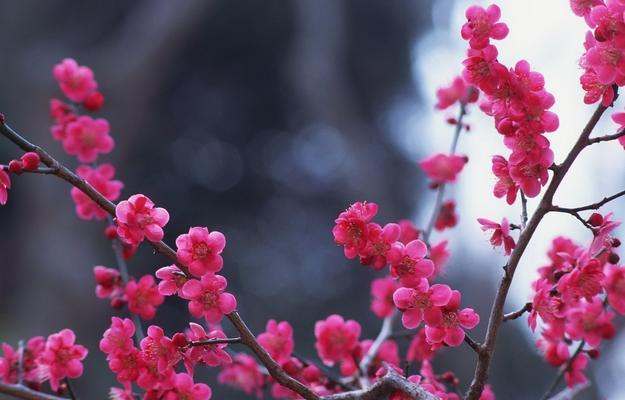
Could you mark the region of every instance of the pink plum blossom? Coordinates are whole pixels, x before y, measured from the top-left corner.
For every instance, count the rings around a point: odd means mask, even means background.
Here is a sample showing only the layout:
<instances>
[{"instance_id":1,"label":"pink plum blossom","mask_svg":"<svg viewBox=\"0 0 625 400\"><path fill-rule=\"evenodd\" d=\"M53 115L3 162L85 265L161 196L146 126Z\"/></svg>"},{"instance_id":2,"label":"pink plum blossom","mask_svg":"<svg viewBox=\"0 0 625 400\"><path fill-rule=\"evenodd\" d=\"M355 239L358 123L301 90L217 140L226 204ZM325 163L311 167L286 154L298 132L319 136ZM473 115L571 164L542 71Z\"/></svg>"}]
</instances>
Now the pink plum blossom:
<instances>
[{"instance_id":1,"label":"pink plum blossom","mask_svg":"<svg viewBox=\"0 0 625 400\"><path fill-rule=\"evenodd\" d=\"M141 194L135 194L128 199L120 202L116 208L116 213L117 229L118 235L128 243L135 246L142 242L145 238L153 242L162 240L164 235L163 228L169 220L169 214L164 208L154 207L154 203L147 197Z\"/></svg>"},{"instance_id":2,"label":"pink plum blossom","mask_svg":"<svg viewBox=\"0 0 625 400\"><path fill-rule=\"evenodd\" d=\"M223 276L217 275L207 274L202 276L200 280L192 279L186 282L180 291L180 297L189 300L188 308L191 315L198 318L203 317L210 323L219 323L222 319L224 315L232 312L236 309L237 303L235 298L232 294L225 292L227 285L227 280Z\"/></svg>"},{"instance_id":3,"label":"pink plum blossom","mask_svg":"<svg viewBox=\"0 0 625 400\"><path fill-rule=\"evenodd\" d=\"M187 267L192 274L199 277L207 273L214 273L220 271L223 265L223 260L221 254L226 244L225 236L220 232L217 231L209 232L206 227L192 227L187 234L182 234L176 239L177 253L178 260Z\"/></svg>"}]
</instances>

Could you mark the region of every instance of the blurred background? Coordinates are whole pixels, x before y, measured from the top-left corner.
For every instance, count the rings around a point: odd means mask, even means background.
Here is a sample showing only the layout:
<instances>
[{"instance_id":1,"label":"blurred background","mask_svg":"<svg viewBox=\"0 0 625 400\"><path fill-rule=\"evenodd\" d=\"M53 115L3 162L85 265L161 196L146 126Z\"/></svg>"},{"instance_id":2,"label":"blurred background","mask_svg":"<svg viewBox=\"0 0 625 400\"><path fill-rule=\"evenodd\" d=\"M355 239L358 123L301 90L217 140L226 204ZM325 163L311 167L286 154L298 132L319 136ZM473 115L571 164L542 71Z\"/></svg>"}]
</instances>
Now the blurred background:
<instances>
[{"instance_id":1,"label":"blurred background","mask_svg":"<svg viewBox=\"0 0 625 400\"><path fill-rule=\"evenodd\" d=\"M369 284L378 274L344 258L330 231L337 214L358 199L379 203L378 223L410 218L423 227L432 211L433 195L417 165L419 158L448 148L453 129L444 123L448 113L433 111L435 88L448 84L460 71L466 45L458 36L467 2L447 0L350 1L322 0L227 1L219 0L79 2L26 0L4 3L0 18L4 40L0 41L0 109L13 127L72 167L77 164L49 134L48 99L61 96L50 70L61 58L72 57L93 69L107 103L99 114L109 119L117 145L114 152L98 160L112 162L126 186L121 197L143 192L171 213L165 239L170 243L191 226L206 226L227 235L224 273L239 301L239 311L254 332L263 332L267 319L287 320L294 324L297 352L315 359L313 324L333 312L360 321L364 337L375 337L381 323L369 310ZM84 376L74 384L81 398L104 398L110 386L117 384L96 345L116 312L94 295L93 265L113 266L115 261L101 223L78 220L67 184L47 176L24 176L14 179L7 206L0 209L0 341L12 342L70 327L90 350ZM463 305L475 308L484 319L471 335L481 339L504 257L491 248L475 221L477 217L518 220L519 208L493 198L489 156L505 151L491 121L475 110L467 117L473 129L461 138L459 151L471 157L460 181L448 193L458 199L460 226L433 238L449 238L452 255L443 281L463 291ZM560 161L594 108L582 105L578 63L586 25L569 10L567 2L528 1L503 3L501 12L512 33L499 45L501 62L509 66L524 57L545 76L548 90L555 94L561 128L549 137ZM540 397L557 372L542 361L523 317L502 329L490 380L498 399L527 399ZM595 201L622 188L624 163L606 162L623 156L616 144L602 145L582 156L557 196L558 205L575 206ZM548 216L534 238L519 269L506 311L514 310L528 299L530 285L554 235L565 232L583 244L591 237L567 216ZM604 345L604 357L588 367L593 386L578 398L625 399L623 337ZM434 364L437 373L451 369L459 375L463 389L471 382L475 355L464 346L442 352ZM189 321L185 302L168 299L154 320L171 332L183 330ZM144 245L130 263L131 274L139 277L168 263ZM198 375L213 387L215 399L244 399L250 397L215 383L215 371L205 370ZM0 141L0 160L15 158L21 153L9 143ZM622 202L611 205L617 219L623 218ZM610 133L616 128L606 121L598 129Z\"/></svg>"}]
</instances>

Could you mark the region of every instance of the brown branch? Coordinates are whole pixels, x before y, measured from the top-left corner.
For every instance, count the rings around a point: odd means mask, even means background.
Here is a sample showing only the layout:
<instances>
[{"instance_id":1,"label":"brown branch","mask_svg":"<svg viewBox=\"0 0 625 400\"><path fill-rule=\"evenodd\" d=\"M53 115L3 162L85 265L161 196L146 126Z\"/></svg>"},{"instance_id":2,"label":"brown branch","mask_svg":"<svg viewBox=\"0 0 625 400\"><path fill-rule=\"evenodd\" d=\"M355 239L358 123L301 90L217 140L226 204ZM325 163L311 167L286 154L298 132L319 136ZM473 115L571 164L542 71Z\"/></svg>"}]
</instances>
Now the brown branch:
<instances>
[{"instance_id":1,"label":"brown branch","mask_svg":"<svg viewBox=\"0 0 625 400\"><path fill-rule=\"evenodd\" d=\"M0 116L0 133L23 150L36 152L44 164L55 171L53 175L64 180L84 193L112 216L115 216L115 204L105 197L88 183L59 162L43 149L31 143L5 124L4 116ZM303 384L289 376L262 347L236 311L227 316L241 336L241 342L251 349L257 356L275 380L281 384L297 393L307 400L316 400L320 398ZM149 242L156 252L168 258L177 265L187 275L189 269L178 263L175 251L163 241Z\"/></svg>"},{"instance_id":2,"label":"brown branch","mask_svg":"<svg viewBox=\"0 0 625 400\"><path fill-rule=\"evenodd\" d=\"M374 360L380 348L384 342L392 334L393 324L398 315L398 311L394 310L392 314L384 318L382 326L378 335L365 355L362 359L358 366L360 371L363 389L369 385L368 376L368 371L371 364Z\"/></svg>"},{"instance_id":3,"label":"brown branch","mask_svg":"<svg viewBox=\"0 0 625 400\"><path fill-rule=\"evenodd\" d=\"M43 174L55 174L56 170L49 168L44 167L40 167L32 171L24 170L20 173L18 175L22 173ZM0 169L11 172L9 170L9 169L8 165L0 164Z\"/></svg>"},{"instance_id":4,"label":"brown branch","mask_svg":"<svg viewBox=\"0 0 625 400\"><path fill-rule=\"evenodd\" d=\"M233 338L216 338L199 341L193 341L188 343L188 347L197 347L214 345L219 344L237 344L242 342L240 337Z\"/></svg>"},{"instance_id":5,"label":"brown branch","mask_svg":"<svg viewBox=\"0 0 625 400\"><path fill-rule=\"evenodd\" d=\"M510 320L514 320L520 317L526 312L531 312L533 306L532 302L527 302L521 309L508 313L503 316L503 321L505 322Z\"/></svg>"},{"instance_id":6,"label":"brown branch","mask_svg":"<svg viewBox=\"0 0 625 400\"><path fill-rule=\"evenodd\" d=\"M480 354L483 350L483 349L482 345L477 342L473 339L465 332L464 342L468 344L471 348L473 350L478 354Z\"/></svg>"},{"instance_id":7,"label":"brown branch","mask_svg":"<svg viewBox=\"0 0 625 400\"><path fill-rule=\"evenodd\" d=\"M386 398L397 390L409 395L412 400L440 400L438 397L428 392L422 387L409 381L400 375L392 367L387 367L387 374L369 388L365 389L325 396L321 397L321 400L378 400Z\"/></svg>"},{"instance_id":8,"label":"brown branch","mask_svg":"<svg viewBox=\"0 0 625 400\"><path fill-rule=\"evenodd\" d=\"M588 144L590 145L605 141L609 141L618 139L623 136L625 135L625 129L624 129L614 134L601 136L593 138L588 139Z\"/></svg>"},{"instance_id":9,"label":"brown branch","mask_svg":"<svg viewBox=\"0 0 625 400\"><path fill-rule=\"evenodd\" d=\"M491 310L484 345L484 351L479 354L473 380L466 395L466 400L478 400L488 379L488 372L494 353L497 339L504 315L503 311L508 293L517 267L533 235L543 218L553 208L553 198L558 188L571 166L583 149L589 145L589 136L607 108L603 105L599 105L582 131L576 142L562 164L555 168L551 182L547 188L537 208L520 236L516 246L511 255L505 268ZM617 91L618 87L614 86L615 95L618 95Z\"/></svg>"},{"instance_id":10,"label":"brown branch","mask_svg":"<svg viewBox=\"0 0 625 400\"><path fill-rule=\"evenodd\" d=\"M65 398L56 396L33 390L25 386L17 384L11 384L5 383L0 381L0 393L16 398L30 400L68 400Z\"/></svg>"},{"instance_id":11,"label":"brown branch","mask_svg":"<svg viewBox=\"0 0 625 400\"><path fill-rule=\"evenodd\" d=\"M571 214L576 213L583 211L593 210L597 210L601 207L609 202L614 200L620 197L625 196L625 189L615 194L607 197L605 197L600 201L588 205L574 208L566 208L557 206L553 206L550 211L565 213Z\"/></svg>"}]
</instances>

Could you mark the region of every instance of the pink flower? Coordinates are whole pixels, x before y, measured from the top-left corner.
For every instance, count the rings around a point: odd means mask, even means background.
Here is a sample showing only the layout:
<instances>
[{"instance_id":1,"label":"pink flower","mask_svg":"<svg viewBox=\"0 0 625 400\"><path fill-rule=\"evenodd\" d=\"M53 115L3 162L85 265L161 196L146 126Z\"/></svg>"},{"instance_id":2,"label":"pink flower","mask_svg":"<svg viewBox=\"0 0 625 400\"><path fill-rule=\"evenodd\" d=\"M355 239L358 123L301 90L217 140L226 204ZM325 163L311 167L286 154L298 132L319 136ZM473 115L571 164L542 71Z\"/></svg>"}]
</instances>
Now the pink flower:
<instances>
[{"instance_id":1,"label":"pink flower","mask_svg":"<svg viewBox=\"0 0 625 400\"><path fill-rule=\"evenodd\" d=\"M586 367L588 363L588 356L584 353L580 353L576 357L572 363L570 368L566 371L565 376L565 380L568 387L572 387L586 383L587 379L583 372Z\"/></svg>"},{"instance_id":2,"label":"pink flower","mask_svg":"<svg viewBox=\"0 0 625 400\"><path fill-rule=\"evenodd\" d=\"M326 365L331 366L336 362L342 361L350 358L353 350L357 347L359 338L361 331L361 327L359 323L353 320L346 321L339 315L334 314L329 316L326 320L317 321L315 325L315 334L316 340L315 347L320 358Z\"/></svg>"},{"instance_id":3,"label":"pink flower","mask_svg":"<svg viewBox=\"0 0 625 400\"><path fill-rule=\"evenodd\" d=\"M425 333L425 329L420 329L413 337L408 348L406 356L406 360L410 362L415 361L420 363L424 361L429 361L433 359L436 353L441 346L440 344L431 345L427 341Z\"/></svg>"},{"instance_id":4,"label":"pink flower","mask_svg":"<svg viewBox=\"0 0 625 400\"><path fill-rule=\"evenodd\" d=\"M436 284L430 287L427 279L422 279L419 285L415 288L408 288L404 287L397 289L393 296L393 300L398 309L402 311L402 323L405 328L410 329L416 329L423 319L427 325L440 325L441 313L435 308L445 306L449 302L452 296L452 290L446 285Z\"/></svg>"},{"instance_id":5,"label":"pink flower","mask_svg":"<svg viewBox=\"0 0 625 400\"><path fill-rule=\"evenodd\" d=\"M392 223L386 224L383 228L375 223L370 223L367 225L368 235L366 245L360 253L360 262L364 265L372 265L375 270L381 270L387 263L387 254L390 249L392 244L398 240L400 235L400 229L399 225Z\"/></svg>"},{"instance_id":6,"label":"pink flower","mask_svg":"<svg viewBox=\"0 0 625 400\"><path fill-rule=\"evenodd\" d=\"M610 84L604 84L600 82L595 71L589 70L580 76L580 82L584 91L586 92L584 96L584 104L591 104L595 103L601 99L601 105L606 107L612 104L614 100L614 90Z\"/></svg>"},{"instance_id":7,"label":"pink flower","mask_svg":"<svg viewBox=\"0 0 625 400\"><path fill-rule=\"evenodd\" d=\"M156 313L157 307L163 303L164 297L158 292L153 275L144 275L139 281L131 280L126 284L126 295L128 303L128 307L130 312L138 315L145 320L149 320L153 319Z\"/></svg>"},{"instance_id":8,"label":"pink flower","mask_svg":"<svg viewBox=\"0 0 625 400\"><path fill-rule=\"evenodd\" d=\"M125 386L130 386L129 383L137 381L141 375L145 374L148 367L144 360L142 352L133 346L130 351L125 353L119 352L111 352L107 357L109 368L115 374L118 381Z\"/></svg>"},{"instance_id":9,"label":"pink flower","mask_svg":"<svg viewBox=\"0 0 625 400\"><path fill-rule=\"evenodd\" d=\"M222 319L224 315L232 312L236 309L237 303L235 297L231 294L223 291L227 288L227 279L219 275L205 274L200 280L192 279L185 283L180 292L180 297L189 300L188 308L190 313L195 317L204 317L210 323L219 323Z\"/></svg>"},{"instance_id":10,"label":"pink flower","mask_svg":"<svg viewBox=\"0 0 625 400\"><path fill-rule=\"evenodd\" d=\"M11 184L10 179L8 175L4 170L0 169L0 205L4 205L7 203L8 195L7 191L11 188Z\"/></svg>"},{"instance_id":11,"label":"pink flower","mask_svg":"<svg viewBox=\"0 0 625 400\"><path fill-rule=\"evenodd\" d=\"M590 12L593 7L604 4L602 0L570 0L570 6L574 14L581 17L585 18L588 25L592 28L594 25L591 21L590 16Z\"/></svg>"},{"instance_id":12,"label":"pink flower","mask_svg":"<svg viewBox=\"0 0 625 400\"><path fill-rule=\"evenodd\" d=\"M174 382L174 388L166 392L163 398L165 400L178 400L182 399L189 400L209 400L212 395L212 391L208 385L201 383L194 383L193 379L189 374L183 373L179 373L175 375Z\"/></svg>"},{"instance_id":13,"label":"pink flower","mask_svg":"<svg viewBox=\"0 0 625 400\"><path fill-rule=\"evenodd\" d=\"M21 372L23 381L27 383L32 387L38 387L42 380L41 372L39 364L39 359L45 348L45 337L37 336L28 340L24 348L23 352ZM8 343L2 343L2 348L4 356L0 358L0 381L14 384L18 383L18 372L20 360L20 350L14 350Z\"/></svg>"},{"instance_id":14,"label":"pink flower","mask_svg":"<svg viewBox=\"0 0 625 400\"><path fill-rule=\"evenodd\" d=\"M112 298L121 295L124 291L122 280L118 270L101 266L94 266L94 276L97 284L96 289L96 296L99 298Z\"/></svg>"},{"instance_id":15,"label":"pink flower","mask_svg":"<svg viewBox=\"0 0 625 400\"><path fill-rule=\"evenodd\" d=\"M367 225L377 213L378 207L377 203L357 202L350 206L347 210L341 213L335 221L335 225L332 231L336 244L344 247L345 256L350 259L354 258L363 250L366 245L368 236L368 229Z\"/></svg>"},{"instance_id":16,"label":"pink flower","mask_svg":"<svg viewBox=\"0 0 625 400\"><path fill-rule=\"evenodd\" d=\"M625 130L625 112L621 112L617 113L614 113L611 117L613 121L619 125L618 132L621 132L624 128ZM619 144L625 148L625 136L622 136L618 138ZM612 90L610 86L610 90L612 93ZM1 184L0 186L0 192L1 190Z\"/></svg>"},{"instance_id":17,"label":"pink flower","mask_svg":"<svg viewBox=\"0 0 625 400\"><path fill-rule=\"evenodd\" d=\"M114 146L114 141L109 134L109 124L107 120L101 118L95 119L88 116L80 116L74 121L68 123L65 132L65 137L63 140L63 148L68 154L77 156L80 162L95 162L99 154L105 154L111 152Z\"/></svg>"},{"instance_id":18,"label":"pink flower","mask_svg":"<svg viewBox=\"0 0 625 400\"><path fill-rule=\"evenodd\" d=\"M421 240L414 240L406 245L396 242L386 256L390 264L390 273L393 278L398 278L403 286L414 286L420 283L421 278L426 278L432 275L434 271L434 263L430 260L424 258L427 253L427 247Z\"/></svg>"},{"instance_id":19,"label":"pink flower","mask_svg":"<svg viewBox=\"0 0 625 400\"><path fill-rule=\"evenodd\" d=\"M539 316L547 323L556 323L561 316L562 302L559 296L557 296L552 292L553 284L546 279L540 279L533 283L535 293L532 302L532 309L528 318L528 324L531 330L535 331L537 323L537 317Z\"/></svg>"},{"instance_id":20,"label":"pink flower","mask_svg":"<svg viewBox=\"0 0 625 400\"><path fill-rule=\"evenodd\" d=\"M458 102L465 104L477 102L478 96L478 91L471 86L467 85L462 77L457 76L448 87L439 88L436 93L438 101L434 108L441 110L445 109Z\"/></svg>"},{"instance_id":21,"label":"pink flower","mask_svg":"<svg viewBox=\"0 0 625 400\"><path fill-rule=\"evenodd\" d=\"M561 330L557 325L549 326L541 332L542 337L537 340L536 345L543 353L546 361L553 366L558 367L567 362L570 356L568 345Z\"/></svg>"},{"instance_id":22,"label":"pink flower","mask_svg":"<svg viewBox=\"0 0 625 400\"><path fill-rule=\"evenodd\" d=\"M431 316L428 318L441 321L439 326L426 325L425 330L428 342L433 344L443 342L450 346L458 346L463 342L465 335L463 328L468 329L474 328L480 321L479 315L472 308L467 308L460 310L461 299L461 295L459 291L453 289L452 295L448 303L442 307L432 309L440 313L440 317Z\"/></svg>"},{"instance_id":23,"label":"pink flower","mask_svg":"<svg viewBox=\"0 0 625 400\"><path fill-rule=\"evenodd\" d=\"M495 222L484 218L478 218L478 222L482 225L481 228L484 231L493 230L493 233L490 239L490 243L495 247L498 247L503 245L506 255L510 255L516 244L514 240L510 235L510 225L506 217L504 217L501 222L501 224Z\"/></svg>"},{"instance_id":24,"label":"pink flower","mask_svg":"<svg viewBox=\"0 0 625 400\"><path fill-rule=\"evenodd\" d=\"M616 265L606 264L604 268L604 273L605 277L602 283L607 293L607 299L610 305L621 315L625 315L625 269Z\"/></svg>"},{"instance_id":25,"label":"pink flower","mask_svg":"<svg viewBox=\"0 0 625 400\"><path fill-rule=\"evenodd\" d=\"M451 228L455 226L458 221L458 217L455 211L456 204L454 200L446 200L441 206L434 225L435 229L441 231L447 228Z\"/></svg>"},{"instance_id":26,"label":"pink flower","mask_svg":"<svg viewBox=\"0 0 625 400\"><path fill-rule=\"evenodd\" d=\"M61 63L54 66L53 71L54 78L58 81L60 88L64 94L71 100L79 103L83 101L86 97L97 89L97 83L94 78L92 70L85 66L79 66L75 60L70 58L66 58Z\"/></svg>"},{"instance_id":27,"label":"pink flower","mask_svg":"<svg viewBox=\"0 0 625 400\"><path fill-rule=\"evenodd\" d=\"M463 39L468 40L471 48L478 50L488 46L491 38L501 40L505 38L509 31L506 23L497 23L501 15L501 12L498 6L493 4L486 9L476 5L469 7L466 11L466 17L468 21L462 26L461 33Z\"/></svg>"},{"instance_id":28,"label":"pink flower","mask_svg":"<svg viewBox=\"0 0 625 400\"><path fill-rule=\"evenodd\" d=\"M616 335L616 329L612 321L614 314L605 310L601 300L598 297L589 302L582 299L579 305L568 312L566 324L566 331L572 340L585 340L588 345L594 348L598 347L603 339L610 339Z\"/></svg>"},{"instance_id":29,"label":"pink flower","mask_svg":"<svg viewBox=\"0 0 625 400\"><path fill-rule=\"evenodd\" d=\"M384 318L392 314L395 309L393 299L393 293L400 287L396 280L390 277L386 277L384 278L379 278L374 280L371 285L371 293L372 297L371 310L378 318Z\"/></svg>"},{"instance_id":30,"label":"pink flower","mask_svg":"<svg viewBox=\"0 0 625 400\"><path fill-rule=\"evenodd\" d=\"M116 213L118 229L117 228L118 235L131 245L137 245L146 238L152 242L156 242L162 240L164 233L162 228L166 225L169 220L169 213L163 208L154 208L154 204L147 196L140 194L135 194L128 199L120 202L116 208Z\"/></svg>"},{"instance_id":31,"label":"pink flower","mask_svg":"<svg viewBox=\"0 0 625 400\"><path fill-rule=\"evenodd\" d=\"M165 336L163 329L158 326L152 325L147 328L147 336L141 340L140 346L146 362L157 366L159 372L162 372L176 365L181 358L181 356L176 345L171 338Z\"/></svg>"},{"instance_id":32,"label":"pink flower","mask_svg":"<svg viewBox=\"0 0 625 400\"><path fill-rule=\"evenodd\" d=\"M430 258L434 264L435 269L434 274L427 278L431 281L434 277L439 275L444 274L444 269L447 262L450 256L450 253L447 246L449 241L443 240L438 243L431 246L430 251Z\"/></svg>"},{"instance_id":33,"label":"pink flower","mask_svg":"<svg viewBox=\"0 0 625 400\"><path fill-rule=\"evenodd\" d=\"M131 389L125 389L121 388L111 387L109 392L109 396L111 400L135 400L135 398L133 394Z\"/></svg>"},{"instance_id":34,"label":"pink flower","mask_svg":"<svg viewBox=\"0 0 625 400\"><path fill-rule=\"evenodd\" d=\"M413 222L407 219L403 219L398 222L400 229L400 236L398 240L402 243L406 244L410 242L419 238L420 232L415 226Z\"/></svg>"},{"instance_id":35,"label":"pink flower","mask_svg":"<svg viewBox=\"0 0 625 400\"><path fill-rule=\"evenodd\" d=\"M510 175L514 181L518 184L521 189L526 196L532 198L537 196L540 192L541 186L544 186L548 180L548 169L553 163L553 152L547 148L541 155L539 162L531 164L527 163L522 163L510 166Z\"/></svg>"},{"instance_id":36,"label":"pink flower","mask_svg":"<svg viewBox=\"0 0 625 400\"><path fill-rule=\"evenodd\" d=\"M622 44L612 40L595 42L593 46L589 48L584 56L583 61L585 66L594 70L600 83L610 85L616 82L617 79L622 79L625 72L625 57L623 54Z\"/></svg>"},{"instance_id":37,"label":"pink flower","mask_svg":"<svg viewBox=\"0 0 625 400\"><path fill-rule=\"evenodd\" d=\"M387 363L394 366L398 366L401 362L399 354L399 349L397 343L393 340L385 340L381 345L376 355L371 363L367 372L369 376L375 376L376 372ZM373 344L373 340L365 340L360 343L360 354L364 356L368 353ZM352 375L358 371L358 366L354 363L355 370L351 371L342 371L343 376L348 376ZM362 357L358 357L358 361L361 361Z\"/></svg>"},{"instance_id":38,"label":"pink flower","mask_svg":"<svg viewBox=\"0 0 625 400\"><path fill-rule=\"evenodd\" d=\"M189 367L201 361L212 368L220 365L226 365L232 363L232 357L223 349L228 345L225 343L211 345L191 346L185 353L186 359L190 361ZM191 322L188 336L189 340L196 342L205 341L212 339L225 339L227 336L220 330L216 329L207 333L201 325ZM194 369L187 367L191 371Z\"/></svg>"},{"instance_id":39,"label":"pink flower","mask_svg":"<svg viewBox=\"0 0 625 400\"><path fill-rule=\"evenodd\" d=\"M464 68L462 75L466 82L474 85L478 87L487 94L492 94L502 79L501 76L507 76L508 72L505 66L504 66L497 61L498 52L495 46L489 45L480 50L469 49L468 54L468 58L463 61Z\"/></svg>"},{"instance_id":40,"label":"pink flower","mask_svg":"<svg viewBox=\"0 0 625 400\"><path fill-rule=\"evenodd\" d=\"M258 341L263 348L267 351L274 360L280 363L289 359L294 349L293 330L291 326L286 320L279 323L272 319L267 322L266 331L258 336Z\"/></svg>"},{"instance_id":41,"label":"pink flower","mask_svg":"<svg viewBox=\"0 0 625 400\"><path fill-rule=\"evenodd\" d=\"M162 280L159 283L158 288L160 293L165 296L170 296L178 293L184 285L189 279L177 266L172 264L172 265L161 268L155 272L155 276Z\"/></svg>"},{"instance_id":42,"label":"pink flower","mask_svg":"<svg viewBox=\"0 0 625 400\"><path fill-rule=\"evenodd\" d=\"M100 350L106 354L115 353L128 353L134 348L133 337L135 330L135 326L131 319L122 319L118 317L112 317L111 326L104 333L99 345Z\"/></svg>"},{"instance_id":43,"label":"pink flower","mask_svg":"<svg viewBox=\"0 0 625 400\"><path fill-rule=\"evenodd\" d=\"M189 229L189 233L180 235L176 240L177 252L177 257L180 262L189 268L189 272L198 277L210 272L213 273L220 271L223 265L223 260L221 254L226 244L225 236L220 232L217 231L209 232L206 227L193 227Z\"/></svg>"},{"instance_id":44,"label":"pink flower","mask_svg":"<svg viewBox=\"0 0 625 400\"><path fill-rule=\"evenodd\" d=\"M493 194L498 198L506 197L507 203L511 205L515 202L519 187L515 182L510 175L507 159L501 156L497 155L492 157L492 171L498 180L493 189Z\"/></svg>"},{"instance_id":45,"label":"pink flower","mask_svg":"<svg viewBox=\"0 0 625 400\"><path fill-rule=\"evenodd\" d=\"M39 359L39 363L44 366L50 381L50 385L53 391L57 391L61 380L65 378L77 378L81 376L83 372L83 365L81 361L87 356L88 351L84 346L75 344L75 335L73 331L69 329L64 329L58 333L48 336L44 350Z\"/></svg>"},{"instance_id":46,"label":"pink flower","mask_svg":"<svg viewBox=\"0 0 625 400\"><path fill-rule=\"evenodd\" d=\"M122 182L118 180L112 180L116 169L110 164L102 164L95 168L84 165L79 166L77 170L77 175L84 179L107 199L114 201L119 198L121 190L124 186ZM81 219L88 220L92 219L103 220L108 216L108 212L103 209L96 203L78 188L74 187L71 190L71 196L76 206L76 212Z\"/></svg>"},{"instance_id":47,"label":"pink flower","mask_svg":"<svg viewBox=\"0 0 625 400\"><path fill-rule=\"evenodd\" d=\"M447 155L439 153L422 160L419 164L426 174L435 184L450 183L454 182L468 160L467 156L460 156L455 154Z\"/></svg>"},{"instance_id":48,"label":"pink flower","mask_svg":"<svg viewBox=\"0 0 625 400\"><path fill-rule=\"evenodd\" d=\"M612 219L614 213L609 213L603 216L598 213L593 214L599 217L600 223L594 224L594 238L588 251L593 255L604 249L609 253L612 248L613 238L611 234L621 223Z\"/></svg>"},{"instance_id":49,"label":"pink flower","mask_svg":"<svg viewBox=\"0 0 625 400\"><path fill-rule=\"evenodd\" d=\"M569 273L564 275L559 281L557 285L557 289L560 293L563 302L569 305L574 305L584 297L587 301L592 301L594 296L603 291L602 284L604 277L602 266L599 260L593 258L581 264Z\"/></svg>"},{"instance_id":50,"label":"pink flower","mask_svg":"<svg viewBox=\"0 0 625 400\"><path fill-rule=\"evenodd\" d=\"M233 363L224 367L218 376L218 382L221 384L226 384L242 390L249 395L256 392L257 397L261 397L261 392L264 381L262 374L261 374L254 358L246 354L240 353L234 357Z\"/></svg>"}]
</instances>

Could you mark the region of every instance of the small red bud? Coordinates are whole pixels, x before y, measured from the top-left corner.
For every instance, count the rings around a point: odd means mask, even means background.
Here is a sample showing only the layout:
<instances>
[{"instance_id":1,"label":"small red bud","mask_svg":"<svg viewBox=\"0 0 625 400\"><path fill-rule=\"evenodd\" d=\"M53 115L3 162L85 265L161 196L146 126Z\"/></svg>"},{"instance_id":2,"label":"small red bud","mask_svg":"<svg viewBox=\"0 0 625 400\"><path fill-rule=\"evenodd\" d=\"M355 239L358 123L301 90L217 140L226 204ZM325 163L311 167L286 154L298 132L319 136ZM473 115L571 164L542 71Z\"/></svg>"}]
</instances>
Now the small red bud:
<instances>
[{"instance_id":1,"label":"small red bud","mask_svg":"<svg viewBox=\"0 0 625 400\"><path fill-rule=\"evenodd\" d=\"M593 359L597 359L600 355L600 351L597 349L591 349L587 351L588 356Z\"/></svg>"},{"instance_id":2,"label":"small red bud","mask_svg":"<svg viewBox=\"0 0 625 400\"><path fill-rule=\"evenodd\" d=\"M462 157L465 163L465 164L469 162L469 157L465 155Z\"/></svg>"},{"instance_id":3,"label":"small red bud","mask_svg":"<svg viewBox=\"0 0 625 400\"><path fill-rule=\"evenodd\" d=\"M457 120L453 117L448 117L446 120L447 123L451 125L455 125L457 124Z\"/></svg>"},{"instance_id":4,"label":"small red bud","mask_svg":"<svg viewBox=\"0 0 625 400\"><path fill-rule=\"evenodd\" d=\"M603 217L601 214L597 213L593 213L588 219L587 222L592 226L597 227L602 225L603 221Z\"/></svg>"},{"instance_id":5,"label":"small red bud","mask_svg":"<svg viewBox=\"0 0 625 400\"><path fill-rule=\"evenodd\" d=\"M616 248L620 246L621 245L621 241L619 239L615 238L613 238L612 241L612 247Z\"/></svg>"},{"instance_id":6,"label":"small red bud","mask_svg":"<svg viewBox=\"0 0 625 400\"><path fill-rule=\"evenodd\" d=\"M172 338L172 342L175 346L179 347L183 347L187 345L188 341L184 333L175 333L173 337Z\"/></svg>"},{"instance_id":7,"label":"small red bud","mask_svg":"<svg viewBox=\"0 0 625 400\"><path fill-rule=\"evenodd\" d=\"M119 298L115 298L111 300L111 307L115 309L120 309L125 305L125 301Z\"/></svg>"},{"instance_id":8,"label":"small red bud","mask_svg":"<svg viewBox=\"0 0 625 400\"><path fill-rule=\"evenodd\" d=\"M40 163L40 158L38 154L34 152L28 152L24 154L23 154L21 158L24 170L29 171L33 171L37 169L39 167Z\"/></svg>"},{"instance_id":9,"label":"small red bud","mask_svg":"<svg viewBox=\"0 0 625 400\"><path fill-rule=\"evenodd\" d=\"M110 240L114 240L118 238L117 231L115 226L110 225L106 227L104 231L104 235Z\"/></svg>"},{"instance_id":10,"label":"small red bud","mask_svg":"<svg viewBox=\"0 0 625 400\"><path fill-rule=\"evenodd\" d=\"M618 264L620 257L615 253L610 253L608 257L608 262L612 264Z\"/></svg>"},{"instance_id":11,"label":"small red bud","mask_svg":"<svg viewBox=\"0 0 625 400\"><path fill-rule=\"evenodd\" d=\"M101 109L104 103L104 97L101 92L95 91L86 97L86 98L83 102L83 106L88 110L92 112L97 111Z\"/></svg>"},{"instance_id":12,"label":"small red bud","mask_svg":"<svg viewBox=\"0 0 625 400\"><path fill-rule=\"evenodd\" d=\"M21 161L15 160L13 160L9 162L8 166L8 170L13 173L18 175L22 173L23 171L23 166Z\"/></svg>"}]
</instances>

